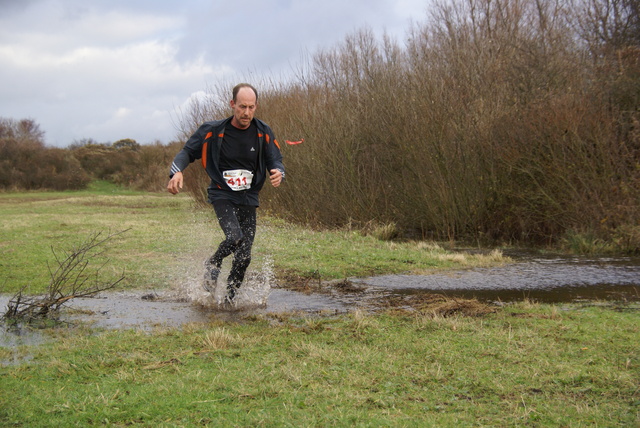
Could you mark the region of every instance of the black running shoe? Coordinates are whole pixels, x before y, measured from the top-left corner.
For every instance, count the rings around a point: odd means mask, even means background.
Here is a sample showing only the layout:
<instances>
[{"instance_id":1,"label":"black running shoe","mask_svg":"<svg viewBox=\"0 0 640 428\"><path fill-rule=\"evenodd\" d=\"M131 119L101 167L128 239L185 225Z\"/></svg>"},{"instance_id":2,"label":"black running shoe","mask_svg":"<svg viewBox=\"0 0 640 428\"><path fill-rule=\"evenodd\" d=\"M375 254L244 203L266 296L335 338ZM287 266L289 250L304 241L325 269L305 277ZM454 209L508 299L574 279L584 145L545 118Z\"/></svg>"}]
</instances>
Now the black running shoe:
<instances>
[{"instance_id":1,"label":"black running shoe","mask_svg":"<svg viewBox=\"0 0 640 428\"><path fill-rule=\"evenodd\" d=\"M220 273L220 267L215 266L205 261L205 272L204 276L203 287L208 293L214 293L217 282L218 277Z\"/></svg>"},{"instance_id":2,"label":"black running shoe","mask_svg":"<svg viewBox=\"0 0 640 428\"><path fill-rule=\"evenodd\" d=\"M216 282L206 279L205 278L202 284L203 288L205 291L213 294L215 292Z\"/></svg>"},{"instance_id":3,"label":"black running shoe","mask_svg":"<svg viewBox=\"0 0 640 428\"><path fill-rule=\"evenodd\" d=\"M237 290L237 288L231 285L230 284L227 288L227 299L229 303L231 303L235 301L236 294Z\"/></svg>"}]
</instances>

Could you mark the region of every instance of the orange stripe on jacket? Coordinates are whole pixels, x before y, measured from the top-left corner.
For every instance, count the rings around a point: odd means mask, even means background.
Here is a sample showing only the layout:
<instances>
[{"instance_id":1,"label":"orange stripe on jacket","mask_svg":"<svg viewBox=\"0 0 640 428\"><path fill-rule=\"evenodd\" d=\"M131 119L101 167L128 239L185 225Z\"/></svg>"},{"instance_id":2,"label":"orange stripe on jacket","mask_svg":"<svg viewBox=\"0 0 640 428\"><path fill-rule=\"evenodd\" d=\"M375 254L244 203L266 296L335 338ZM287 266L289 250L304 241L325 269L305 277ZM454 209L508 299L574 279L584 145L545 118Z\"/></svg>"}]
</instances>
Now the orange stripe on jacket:
<instances>
[{"instance_id":1,"label":"orange stripe on jacket","mask_svg":"<svg viewBox=\"0 0 640 428\"><path fill-rule=\"evenodd\" d=\"M202 150L201 163L204 169L205 168L206 170L207 160L207 150L208 144L206 141L203 145Z\"/></svg>"},{"instance_id":2,"label":"orange stripe on jacket","mask_svg":"<svg viewBox=\"0 0 640 428\"><path fill-rule=\"evenodd\" d=\"M270 138L269 134L265 134L267 135L265 136L267 144L271 143L270 142ZM274 139L274 142L276 146L277 146L279 150L280 148L280 146L276 139ZM261 136L260 134L259 136Z\"/></svg>"},{"instance_id":3,"label":"orange stripe on jacket","mask_svg":"<svg viewBox=\"0 0 640 428\"><path fill-rule=\"evenodd\" d=\"M205 137L205 142L203 145L202 152L201 161L202 165L206 170L207 158L207 152L208 142L206 142L206 140L210 138L213 134L212 132L208 132Z\"/></svg>"}]
</instances>

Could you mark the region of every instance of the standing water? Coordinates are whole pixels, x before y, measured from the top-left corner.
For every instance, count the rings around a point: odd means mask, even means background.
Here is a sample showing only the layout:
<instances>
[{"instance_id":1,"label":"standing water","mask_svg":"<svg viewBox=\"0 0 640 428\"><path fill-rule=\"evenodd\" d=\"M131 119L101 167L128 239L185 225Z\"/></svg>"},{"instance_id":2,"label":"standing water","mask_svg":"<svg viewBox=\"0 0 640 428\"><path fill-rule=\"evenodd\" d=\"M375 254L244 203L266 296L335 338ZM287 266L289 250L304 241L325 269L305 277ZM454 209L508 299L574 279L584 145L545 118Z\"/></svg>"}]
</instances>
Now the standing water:
<instances>
[{"instance_id":1,"label":"standing water","mask_svg":"<svg viewBox=\"0 0 640 428\"><path fill-rule=\"evenodd\" d=\"M222 309L241 309L266 307L272 286L275 282L273 264L272 260L268 259L264 263L261 270L256 272L248 271L245 279L242 285L238 290L233 303L230 307L224 300L227 295L226 282L225 280L229 274L229 262L223 264L223 268L220 273L214 293L206 292L202 286L202 279L197 279L185 283L182 290L189 300L204 307Z\"/></svg>"},{"instance_id":2,"label":"standing water","mask_svg":"<svg viewBox=\"0 0 640 428\"><path fill-rule=\"evenodd\" d=\"M513 264L497 267L450 271L424 275L388 275L357 279L356 282L372 287L400 293L435 292L455 297L475 298L486 301L510 301L521 300L525 298L548 303L584 300L640 300L640 257L617 257L597 258L574 256L534 256L524 253L505 254L516 260Z\"/></svg>"},{"instance_id":3,"label":"standing water","mask_svg":"<svg viewBox=\"0 0 640 428\"><path fill-rule=\"evenodd\" d=\"M359 308L372 308L390 298L419 294L441 294L452 297L471 298L492 302L506 302L527 299L548 303L588 300L640 301L640 257L597 258L553 256L543 257L524 254L507 254L517 262L498 267L436 272L424 275L388 275L365 278L350 278L349 283L353 285L345 288L343 283L318 285L301 292L279 288L274 275L273 263L269 260L249 271L232 307L222 304L226 291L224 284L228 268L221 273L218 286L212 296L202 288L202 265L180 276L179 285L168 291L134 291L103 293L94 298L78 298L71 300L61 315L63 320L88 322L97 327L112 328L148 328L156 326L178 326L192 322L207 322L212 315L238 319L247 314L290 312L306 313L331 312L344 312ZM13 346L14 335L0 336L0 346ZM0 308L5 308L11 296L0 294Z\"/></svg>"}]
</instances>

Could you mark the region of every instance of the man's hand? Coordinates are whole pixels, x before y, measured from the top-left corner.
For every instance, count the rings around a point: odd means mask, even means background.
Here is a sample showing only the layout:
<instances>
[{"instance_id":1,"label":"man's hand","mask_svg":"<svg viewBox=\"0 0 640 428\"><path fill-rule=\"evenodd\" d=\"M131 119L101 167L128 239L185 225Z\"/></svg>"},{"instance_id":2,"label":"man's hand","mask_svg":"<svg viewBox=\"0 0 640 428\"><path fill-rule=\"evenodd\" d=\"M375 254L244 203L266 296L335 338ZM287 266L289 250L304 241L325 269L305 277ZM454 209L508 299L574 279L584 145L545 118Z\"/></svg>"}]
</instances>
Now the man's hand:
<instances>
[{"instance_id":1,"label":"man's hand","mask_svg":"<svg viewBox=\"0 0 640 428\"><path fill-rule=\"evenodd\" d=\"M167 189L171 194L177 194L182 189L183 185L183 173L181 172L176 172L170 180L168 184Z\"/></svg>"},{"instance_id":2,"label":"man's hand","mask_svg":"<svg viewBox=\"0 0 640 428\"><path fill-rule=\"evenodd\" d=\"M270 181L273 186L273 187L277 187L281 184L282 180L282 173L280 170L276 169L271 169L270 172Z\"/></svg>"}]
</instances>

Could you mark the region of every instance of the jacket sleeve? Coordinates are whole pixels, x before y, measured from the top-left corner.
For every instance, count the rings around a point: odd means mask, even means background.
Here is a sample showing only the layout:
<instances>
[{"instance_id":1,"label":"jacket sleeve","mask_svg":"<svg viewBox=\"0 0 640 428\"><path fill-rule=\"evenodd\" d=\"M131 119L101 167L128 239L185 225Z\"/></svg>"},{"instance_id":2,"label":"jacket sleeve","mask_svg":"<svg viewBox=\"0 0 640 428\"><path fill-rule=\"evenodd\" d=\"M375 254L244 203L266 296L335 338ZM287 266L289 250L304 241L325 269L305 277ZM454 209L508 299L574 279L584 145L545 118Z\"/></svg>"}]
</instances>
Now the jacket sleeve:
<instances>
[{"instance_id":1,"label":"jacket sleeve","mask_svg":"<svg viewBox=\"0 0 640 428\"><path fill-rule=\"evenodd\" d=\"M266 131L269 137L266 141L265 157L267 169L267 174L272 169L277 169L281 171L284 179L285 173L285 169L283 163L283 157L281 153L279 145L272 130L267 127Z\"/></svg>"},{"instance_id":2,"label":"jacket sleeve","mask_svg":"<svg viewBox=\"0 0 640 428\"><path fill-rule=\"evenodd\" d=\"M183 171L189 164L202 157L202 148L209 125L205 123L199 127L199 129L189 138L179 153L174 157L170 170L170 177L172 177L175 173Z\"/></svg>"}]
</instances>

